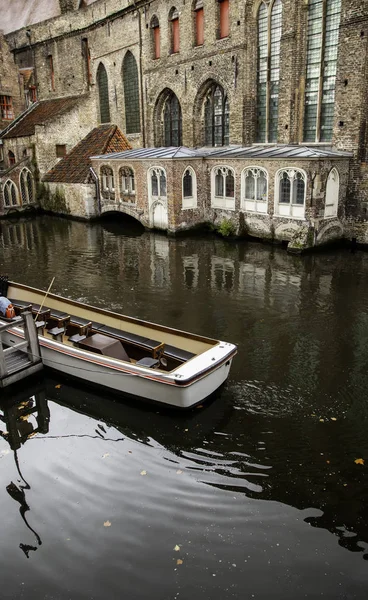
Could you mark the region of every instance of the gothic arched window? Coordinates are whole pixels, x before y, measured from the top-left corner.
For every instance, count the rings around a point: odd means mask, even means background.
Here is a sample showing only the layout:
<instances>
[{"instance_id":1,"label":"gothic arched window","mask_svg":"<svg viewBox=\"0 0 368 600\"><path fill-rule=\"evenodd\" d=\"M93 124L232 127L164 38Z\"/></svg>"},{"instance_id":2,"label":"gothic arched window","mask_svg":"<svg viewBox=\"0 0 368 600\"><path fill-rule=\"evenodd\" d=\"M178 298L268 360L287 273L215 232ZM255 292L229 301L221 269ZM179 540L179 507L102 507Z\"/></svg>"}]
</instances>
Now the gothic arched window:
<instances>
[{"instance_id":1,"label":"gothic arched window","mask_svg":"<svg viewBox=\"0 0 368 600\"><path fill-rule=\"evenodd\" d=\"M135 182L134 171L129 167L122 167L119 172L120 186L120 197L123 202L135 203Z\"/></svg>"},{"instance_id":2,"label":"gothic arched window","mask_svg":"<svg viewBox=\"0 0 368 600\"><path fill-rule=\"evenodd\" d=\"M33 178L31 172L25 167L20 174L20 187L22 202L22 204L28 204L34 202L34 187Z\"/></svg>"},{"instance_id":3,"label":"gothic arched window","mask_svg":"<svg viewBox=\"0 0 368 600\"><path fill-rule=\"evenodd\" d=\"M193 208L197 206L197 190L196 175L194 170L192 167L188 167L185 171L183 175L182 188L182 209Z\"/></svg>"},{"instance_id":4,"label":"gothic arched window","mask_svg":"<svg viewBox=\"0 0 368 600\"><path fill-rule=\"evenodd\" d=\"M267 3L263 1L260 6L258 14L258 71L257 94L257 142L277 142L278 116L279 92L280 70L280 56L282 25L282 4L281 0L274 0L273 2Z\"/></svg>"},{"instance_id":5,"label":"gothic arched window","mask_svg":"<svg viewBox=\"0 0 368 600\"><path fill-rule=\"evenodd\" d=\"M260 167L249 167L242 172L242 205L245 210L266 213L267 211L268 189L268 175L266 170Z\"/></svg>"},{"instance_id":6,"label":"gothic arched window","mask_svg":"<svg viewBox=\"0 0 368 600\"><path fill-rule=\"evenodd\" d=\"M3 190L4 200L4 206L7 207L16 206L18 203L18 193L15 185L14 182L9 179L5 182Z\"/></svg>"},{"instance_id":7,"label":"gothic arched window","mask_svg":"<svg viewBox=\"0 0 368 600\"><path fill-rule=\"evenodd\" d=\"M292 168L280 169L276 175L276 202L275 211L277 215L299 218L304 218L305 211L306 189L307 177L304 171Z\"/></svg>"},{"instance_id":8,"label":"gothic arched window","mask_svg":"<svg viewBox=\"0 0 368 600\"><path fill-rule=\"evenodd\" d=\"M139 133L141 129L140 124L139 86L137 63L132 53L129 50L124 57L123 66L123 79L124 89L125 111L126 133Z\"/></svg>"},{"instance_id":9,"label":"gothic arched window","mask_svg":"<svg viewBox=\"0 0 368 600\"><path fill-rule=\"evenodd\" d=\"M177 9L173 7L170 11L169 18L170 25L171 29L171 53L178 53L180 49L180 43L179 20L179 13Z\"/></svg>"},{"instance_id":10,"label":"gothic arched window","mask_svg":"<svg viewBox=\"0 0 368 600\"><path fill-rule=\"evenodd\" d=\"M229 144L229 105L227 97L223 89L220 85L213 83L206 94L204 101L205 138L205 146L223 146Z\"/></svg>"},{"instance_id":11,"label":"gothic arched window","mask_svg":"<svg viewBox=\"0 0 368 600\"><path fill-rule=\"evenodd\" d=\"M332 141L335 97L335 91L340 20L341 14L341 0L309 0L308 9L308 25L307 38L308 42L307 53L307 63L304 116L304 142L328 142Z\"/></svg>"},{"instance_id":12,"label":"gothic arched window","mask_svg":"<svg viewBox=\"0 0 368 600\"><path fill-rule=\"evenodd\" d=\"M179 101L176 95L172 91L166 99L163 110L164 134L164 146L178 146L182 145L182 113Z\"/></svg>"},{"instance_id":13,"label":"gothic arched window","mask_svg":"<svg viewBox=\"0 0 368 600\"><path fill-rule=\"evenodd\" d=\"M211 186L211 203L214 208L235 209L235 175L232 168L224 166L219 166L212 169Z\"/></svg>"},{"instance_id":14,"label":"gothic arched window","mask_svg":"<svg viewBox=\"0 0 368 600\"><path fill-rule=\"evenodd\" d=\"M114 174L111 168L106 166L102 166L100 171L101 177L101 194L104 199L109 200L115 200L115 189Z\"/></svg>"},{"instance_id":15,"label":"gothic arched window","mask_svg":"<svg viewBox=\"0 0 368 600\"><path fill-rule=\"evenodd\" d=\"M101 123L110 123L109 93L108 86L108 79L106 69L101 62L97 71L97 82L99 98L100 120Z\"/></svg>"}]
</instances>

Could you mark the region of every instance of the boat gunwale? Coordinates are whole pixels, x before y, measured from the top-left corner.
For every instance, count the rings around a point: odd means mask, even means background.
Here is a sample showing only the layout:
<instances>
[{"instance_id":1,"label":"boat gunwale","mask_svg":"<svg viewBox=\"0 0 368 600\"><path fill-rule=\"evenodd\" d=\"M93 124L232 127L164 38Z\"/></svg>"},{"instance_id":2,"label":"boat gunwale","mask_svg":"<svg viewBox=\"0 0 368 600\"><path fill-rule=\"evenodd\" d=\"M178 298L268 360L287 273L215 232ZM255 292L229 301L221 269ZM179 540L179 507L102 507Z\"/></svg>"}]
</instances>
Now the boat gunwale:
<instances>
[{"instance_id":1,"label":"boat gunwale","mask_svg":"<svg viewBox=\"0 0 368 600\"><path fill-rule=\"evenodd\" d=\"M75 300L67 298L56 294L50 293L46 296L56 301L60 300L72 305L83 309L84 307L88 310L94 311L98 314L115 317L122 322L126 321L130 323L142 326L146 326L155 330L178 335L187 339L191 339L214 346L221 341L197 334L147 321L105 309L97 307ZM41 294L45 296L47 292L43 290L12 281L8 281L8 287L19 288L23 290ZM200 356L201 352L195 355Z\"/></svg>"}]
</instances>

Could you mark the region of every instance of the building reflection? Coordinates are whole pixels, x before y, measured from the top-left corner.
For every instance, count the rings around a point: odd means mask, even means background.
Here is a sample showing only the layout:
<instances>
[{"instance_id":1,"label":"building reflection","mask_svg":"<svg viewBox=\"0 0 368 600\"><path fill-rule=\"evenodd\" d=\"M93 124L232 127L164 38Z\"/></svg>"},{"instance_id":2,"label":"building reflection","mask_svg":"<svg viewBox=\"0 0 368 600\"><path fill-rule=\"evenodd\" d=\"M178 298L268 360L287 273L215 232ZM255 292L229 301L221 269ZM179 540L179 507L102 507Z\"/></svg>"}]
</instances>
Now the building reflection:
<instances>
[{"instance_id":1,"label":"building reflection","mask_svg":"<svg viewBox=\"0 0 368 600\"><path fill-rule=\"evenodd\" d=\"M33 395L19 398L10 400L10 399L3 401L0 405L0 427L5 427L0 429L0 435L9 445L13 453L17 472L19 477L17 484L12 481L6 486L6 490L9 495L15 502L19 504L19 512L24 523L28 529L34 536L36 545L24 543L20 543L19 547L29 559L30 552L34 552L42 543L41 538L28 521L26 514L31 510L26 497L26 492L32 488L23 475L18 455L18 450L32 437L39 434L47 434L49 430L50 413L46 397L45 392L42 388Z\"/></svg>"}]
</instances>

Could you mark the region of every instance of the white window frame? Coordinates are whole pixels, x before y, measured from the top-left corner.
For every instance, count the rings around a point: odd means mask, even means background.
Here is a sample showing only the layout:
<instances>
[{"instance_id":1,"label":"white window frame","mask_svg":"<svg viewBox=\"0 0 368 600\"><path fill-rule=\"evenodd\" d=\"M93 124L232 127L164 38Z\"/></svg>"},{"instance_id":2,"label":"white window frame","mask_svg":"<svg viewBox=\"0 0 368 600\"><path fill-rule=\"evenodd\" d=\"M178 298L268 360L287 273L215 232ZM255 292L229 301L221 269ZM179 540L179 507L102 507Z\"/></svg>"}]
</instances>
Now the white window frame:
<instances>
[{"instance_id":1,"label":"white window frame","mask_svg":"<svg viewBox=\"0 0 368 600\"><path fill-rule=\"evenodd\" d=\"M236 184L235 172L233 168L225 165L218 165L212 168L211 175L211 207L228 210L235 210ZM226 177L230 171L233 175L234 181L234 197L226 197ZM220 170L224 179L224 193L221 197L216 195L216 176L218 173Z\"/></svg>"},{"instance_id":2,"label":"white window frame","mask_svg":"<svg viewBox=\"0 0 368 600\"><path fill-rule=\"evenodd\" d=\"M340 175L338 169L334 166L330 171L327 180L326 184L325 199L324 214L324 218L336 218L338 214L339 195L340 189ZM333 173L335 173L337 177L337 197L335 201L327 203L329 199L327 196L328 188L328 183L330 178Z\"/></svg>"},{"instance_id":3,"label":"white window frame","mask_svg":"<svg viewBox=\"0 0 368 600\"><path fill-rule=\"evenodd\" d=\"M197 182L196 173L194 169L189 165L184 171L182 177L182 210L188 209L195 208L197 207ZM188 170L191 174L192 178L192 196L184 196L184 178Z\"/></svg>"},{"instance_id":4,"label":"white window frame","mask_svg":"<svg viewBox=\"0 0 368 600\"><path fill-rule=\"evenodd\" d=\"M241 206L243 210L251 212L255 212L263 214L268 214L268 204L269 182L269 178L267 170L261 167L257 166L251 166L243 169L241 176ZM264 200L257 200L257 184L259 177L261 173L265 174L267 187L266 188L266 194ZM254 177L255 183L255 188L254 199L246 198L246 178L249 173Z\"/></svg>"},{"instance_id":5,"label":"white window frame","mask_svg":"<svg viewBox=\"0 0 368 600\"><path fill-rule=\"evenodd\" d=\"M147 172L148 181L149 199L151 205L159 200L166 204L167 200L167 177L166 170L162 167L156 166L152 166ZM152 190L152 174L155 172L158 180L158 195L153 195ZM161 187L160 182L161 174L165 175L166 185L166 193L161 195Z\"/></svg>"},{"instance_id":6,"label":"white window frame","mask_svg":"<svg viewBox=\"0 0 368 600\"><path fill-rule=\"evenodd\" d=\"M135 186L135 173L133 169L129 166L125 166L120 168L119 173L120 188L121 192L121 197L125 195L126 196L132 196L132 202L136 203L135 202L136 191ZM121 173L122 170L130 171L131 174L127 176Z\"/></svg>"},{"instance_id":7,"label":"white window frame","mask_svg":"<svg viewBox=\"0 0 368 600\"><path fill-rule=\"evenodd\" d=\"M10 208L15 206L19 206L20 202L19 201L19 192L15 183L11 179L7 179L4 184L3 189L3 194L4 208ZM12 203L6 205L5 201L5 189L9 189L10 202ZM12 194L10 190L14 185L15 191L16 202L14 204L12 201Z\"/></svg>"},{"instance_id":8,"label":"white window frame","mask_svg":"<svg viewBox=\"0 0 368 600\"><path fill-rule=\"evenodd\" d=\"M275 216L296 219L305 219L305 209L307 188L308 178L306 172L302 169L295 167L286 167L277 171L275 178ZM297 174L301 174L304 182L304 195L303 204L297 204L294 199L293 183L297 176ZM284 203L280 202L280 188L282 177L285 172L287 173L290 181L290 203Z\"/></svg>"},{"instance_id":9,"label":"white window frame","mask_svg":"<svg viewBox=\"0 0 368 600\"><path fill-rule=\"evenodd\" d=\"M19 178L19 185L20 197L22 201L22 204L28 204L32 203L30 198L29 195L29 191L27 183L27 176L30 174L33 193L33 203L35 200L35 189L33 176L31 172L28 168L24 167L20 173ZM25 187L25 193L26 197L23 203L22 188L22 177L23 179L23 183Z\"/></svg>"}]
</instances>

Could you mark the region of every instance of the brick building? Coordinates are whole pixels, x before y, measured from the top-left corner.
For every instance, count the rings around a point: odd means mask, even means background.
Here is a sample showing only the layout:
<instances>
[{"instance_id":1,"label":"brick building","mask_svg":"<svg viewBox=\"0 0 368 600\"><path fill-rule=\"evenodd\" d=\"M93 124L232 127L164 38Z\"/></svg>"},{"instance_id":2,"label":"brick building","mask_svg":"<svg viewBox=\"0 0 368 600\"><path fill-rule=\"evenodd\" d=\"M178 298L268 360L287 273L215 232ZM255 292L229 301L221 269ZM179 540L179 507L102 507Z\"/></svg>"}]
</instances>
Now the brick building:
<instances>
[{"instance_id":1,"label":"brick building","mask_svg":"<svg viewBox=\"0 0 368 600\"><path fill-rule=\"evenodd\" d=\"M338 198L337 210L326 218L337 219L336 229L368 241L365 222L368 205L368 4L359 0L176 0L171 3L161 0L89 0L60 0L52 19L37 22L7 34L6 38L20 69L34 69L37 95L40 100L83 95L87 98L85 109L91 128L103 123L114 123L120 127L133 147L178 147L199 148L239 146L244 148L277 146L283 161L278 170L268 169L259 155L253 166L247 159L238 158L237 174L247 167L263 167L272 179L267 213L271 220L281 204L286 204L284 218L308 227L323 209L304 210L301 219L292 191L280 202L274 177L280 173L305 172L309 182L316 182L321 204L326 204L332 189ZM258 210L257 186L249 181L246 203L235 190L235 221L264 221L265 217ZM322 155L311 162L307 174L305 161L283 150L286 145L320 150ZM338 159L338 152L349 153L348 171L344 165L341 171L330 162ZM203 207L212 203L211 176L207 171ZM284 184L285 191L300 184L297 179ZM335 170L329 179L328 165ZM352 222L358 222L354 234ZM148 206L149 198L140 199ZM208 170L212 158L205 162Z\"/></svg>"}]
</instances>

